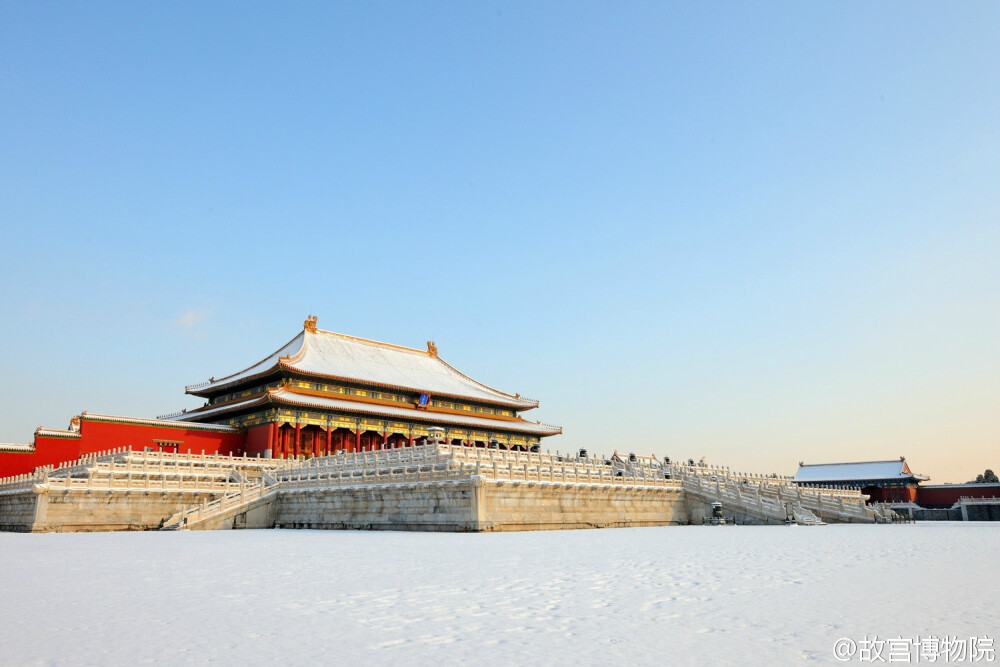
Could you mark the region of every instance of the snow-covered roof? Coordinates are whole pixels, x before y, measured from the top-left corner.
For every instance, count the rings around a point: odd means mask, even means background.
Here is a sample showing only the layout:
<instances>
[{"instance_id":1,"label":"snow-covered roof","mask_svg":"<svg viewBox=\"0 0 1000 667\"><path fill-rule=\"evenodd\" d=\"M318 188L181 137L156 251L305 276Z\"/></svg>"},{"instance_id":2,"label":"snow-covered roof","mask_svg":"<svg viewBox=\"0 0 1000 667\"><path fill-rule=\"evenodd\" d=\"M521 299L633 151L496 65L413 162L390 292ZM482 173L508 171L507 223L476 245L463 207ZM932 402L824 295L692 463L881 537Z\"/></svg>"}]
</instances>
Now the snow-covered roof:
<instances>
[{"instance_id":1,"label":"snow-covered roof","mask_svg":"<svg viewBox=\"0 0 1000 667\"><path fill-rule=\"evenodd\" d=\"M65 430L61 429L54 429L44 428L40 426L36 429L34 434L36 438L40 436L42 437L65 438L72 438L77 439L81 437L80 431L69 429Z\"/></svg>"},{"instance_id":2,"label":"snow-covered roof","mask_svg":"<svg viewBox=\"0 0 1000 667\"><path fill-rule=\"evenodd\" d=\"M10 443L0 443L0 452L21 453L30 453L34 451L34 444Z\"/></svg>"},{"instance_id":3,"label":"snow-covered roof","mask_svg":"<svg viewBox=\"0 0 1000 667\"><path fill-rule=\"evenodd\" d=\"M153 426L166 426L175 427L182 426L177 420L169 419L136 418L132 417L91 413L85 413L81 415L81 420L111 423L118 423ZM195 430L222 432L236 432L240 429L225 425L205 424L193 422L183 424L183 427ZM71 431L75 436L79 437L79 431Z\"/></svg>"},{"instance_id":4,"label":"snow-covered roof","mask_svg":"<svg viewBox=\"0 0 1000 667\"><path fill-rule=\"evenodd\" d=\"M223 414L267 403L271 403L309 409L317 409L366 414L391 418L445 425L453 425L495 431L510 431L545 436L562 433L562 428L521 419L501 419L484 416L462 415L425 410L419 410L412 406L401 407L314 395L298 392L286 386L278 389L269 390L267 394L220 406L212 406L177 415L170 418L179 421L212 417L217 418Z\"/></svg>"},{"instance_id":5,"label":"snow-covered roof","mask_svg":"<svg viewBox=\"0 0 1000 667\"><path fill-rule=\"evenodd\" d=\"M217 379L213 377L207 381L193 385L186 386L186 393L197 395L205 395L213 392L219 388L235 384L244 380L267 374L278 368L280 360L291 357L301 351L305 338L306 330L298 334L287 343L276 351L255 364L243 370L225 377Z\"/></svg>"},{"instance_id":6,"label":"snow-covered roof","mask_svg":"<svg viewBox=\"0 0 1000 667\"><path fill-rule=\"evenodd\" d=\"M885 461L800 465L793 481L799 483L816 483L850 481L891 480L904 479L927 479L926 477L912 473L904 459Z\"/></svg>"},{"instance_id":7,"label":"snow-covered roof","mask_svg":"<svg viewBox=\"0 0 1000 667\"><path fill-rule=\"evenodd\" d=\"M494 389L465 375L439 358L432 343L426 351L316 329L307 322L306 328L277 351L252 366L232 375L186 387L187 393L204 396L244 381L266 375L280 368L318 377L350 381L510 406L521 410L536 407L538 402Z\"/></svg>"},{"instance_id":8,"label":"snow-covered roof","mask_svg":"<svg viewBox=\"0 0 1000 667\"><path fill-rule=\"evenodd\" d=\"M236 411L249 407L260 405L267 403L267 393L261 393L245 400L226 403L215 406L207 406L203 407L176 413L162 417L162 419L177 422L197 423L188 421L194 419L200 420L205 418Z\"/></svg>"}]
</instances>

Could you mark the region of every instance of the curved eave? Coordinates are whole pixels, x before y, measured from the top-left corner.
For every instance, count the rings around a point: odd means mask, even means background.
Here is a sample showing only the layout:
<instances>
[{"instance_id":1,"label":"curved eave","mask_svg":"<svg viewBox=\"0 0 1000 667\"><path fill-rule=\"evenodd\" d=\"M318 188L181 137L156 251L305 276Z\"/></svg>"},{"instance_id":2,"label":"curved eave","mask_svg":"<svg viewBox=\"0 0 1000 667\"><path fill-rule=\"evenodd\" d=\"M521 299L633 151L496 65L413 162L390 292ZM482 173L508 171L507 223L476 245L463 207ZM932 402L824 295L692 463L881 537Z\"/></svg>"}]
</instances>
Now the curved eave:
<instances>
[{"instance_id":1,"label":"curved eave","mask_svg":"<svg viewBox=\"0 0 1000 667\"><path fill-rule=\"evenodd\" d=\"M204 398L217 394L221 390L260 380L280 370L280 363L275 364L264 370L254 374L239 377L230 381L219 381L214 384L208 384L204 383L185 387L185 393Z\"/></svg>"},{"instance_id":2,"label":"curved eave","mask_svg":"<svg viewBox=\"0 0 1000 667\"><path fill-rule=\"evenodd\" d=\"M420 411L415 409L385 407L357 402L340 401L336 399L321 399L309 400L309 397L298 395L293 398L285 394L269 391L269 400L275 404L311 410L325 410L354 412L392 419L434 424L442 424L497 431L510 431L545 437L562 433L562 428L539 423L522 420L507 421L491 420L487 418Z\"/></svg>"},{"instance_id":3,"label":"curved eave","mask_svg":"<svg viewBox=\"0 0 1000 667\"><path fill-rule=\"evenodd\" d=\"M231 374L217 380L213 378L207 381L185 387L185 393L203 397L216 392L217 390L250 380L262 377L276 370L283 353L291 352L290 347L301 337L304 343L305 331L298 333L289 341L260 361L240 371ZM259 371L249 372L258 367L262 367ZM272 363L267 363L273 359Z\"/></svg>"},{"instance_id":4,"label":"curved eave","mask_svg":"<svg viewBox=\"0 0 1000 667\"><path fill-rule=\"evenodd\" d=\"M439 392L427 387L417 387L398 385L354 378L312 372L301 369L295 366L288 360L280 360L278 366L284 370L305 376L326 379L335 381L400 391L411 392L417 394L428 391L435 397L439 397L485 404L498 405L511 408L515 408L521 411L538 407L539 402L510 398L494 398L474 397L452 393Z\"/></svg>"},{"instance_id":5,"label":"curved eave","mask_svg":"<svg viewBox=\"0 0 1000 667\"><path fill-rule=\"evenodd\" d=\"M207 385L203 383L199 385L193 385L189 387L184 387L184 393L203 398L207 398L214 394L218 394L220 390L238 386L242 384L251 382L264 378L273 373L277 372L279 368L278 364L275 364L269 368L258 373L243 376L228 382L221 382Z\"/></svg>"},{"instance_id":6,"label":"curved eave","mask_svg":"<svg viewBox=\"0 0 1000 667\"><path fill-rule=\"evenodd\" d=\"M437 357L438 362L473 385L500 396L500 400L505 400L510 401L510 404L519 406L524 410L538 407L539 403L537 400L527 399L512 395L494 388L471 377L460 371L456 368L439 357Z\"/></svg>"},{"instance_id":7,"label":"curved eave","mask_svg":"<svg viewBox=\"0 0 1000 667\"><path fill-rule=\"evenodd\" d=\"M187 394L206 398L225 389L262 380L267 377L281 371L312 378L319 378L335 382L419 394L429 390L434 397L492 405L497 405L522 411L539 407L539 401L502 396L497 398L474 397L453 393L443 393L425 388L392 384L363 379L312 372L298 368L289 360L282 358L275 364L255 374L242 376L229 381L220 381L209 386L204 384L186 387Z\"/></svg>"},{"instance_id":8,"label":"curved eave","mask_svg":"<svg viewBox=\"0 0 1000 667\"><path fill-rule=\"evenodd\" d=\"M235 402L217 406L207 406L175 415L168 420L177 423L198 423L198 420L208 418L216 419L223 415L248 408L254 408L268 403L268 394L261 394L252 398L242 401Z\"/></svg>"},{"instance_id":9,"label":"curved eave","mask_svg":"<svg viewBox=\"0 0 1000 667\"><path fill-rule=\"evenodd\" d=\"M382 406L357 401L293 394L281 388L249 399L215 407L207 406L178 415L176 423L196 422L204 419L213 420L222 419L231 414L251 410L270 405L317 411L334 411L370 415L395 420L465 427L482 430L509 431L545 437L562 433L561 427L522 420L494 420L484 416L461 415L424 411L409 407Z\"/></svg>"}]
</instances>

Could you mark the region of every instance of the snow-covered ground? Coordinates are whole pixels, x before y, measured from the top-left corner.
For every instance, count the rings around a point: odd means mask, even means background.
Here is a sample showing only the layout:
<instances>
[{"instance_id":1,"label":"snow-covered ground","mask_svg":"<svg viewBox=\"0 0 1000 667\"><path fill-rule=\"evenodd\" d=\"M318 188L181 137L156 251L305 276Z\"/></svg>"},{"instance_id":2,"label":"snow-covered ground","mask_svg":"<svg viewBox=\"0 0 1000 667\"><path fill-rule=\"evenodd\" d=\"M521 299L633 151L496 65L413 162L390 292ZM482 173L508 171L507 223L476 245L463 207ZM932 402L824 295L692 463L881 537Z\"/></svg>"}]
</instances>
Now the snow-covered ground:
<instances>
[{"instance_id":1,"label":"snow-covered ground","mask_svg":"<svg viewBox=\"0 0 1000 667\"><path fill-rule=\"evenodd\" d=\"M500 664L788 664L807 659L832 664L834 642L840 638L998 635L1000 524L924 524L890 526L762 527L681 527L491 534L442 534L278 530L264 531L34 535L0 534L0 665L63 664L355 664Z\"/></svg>"}]
</instances>

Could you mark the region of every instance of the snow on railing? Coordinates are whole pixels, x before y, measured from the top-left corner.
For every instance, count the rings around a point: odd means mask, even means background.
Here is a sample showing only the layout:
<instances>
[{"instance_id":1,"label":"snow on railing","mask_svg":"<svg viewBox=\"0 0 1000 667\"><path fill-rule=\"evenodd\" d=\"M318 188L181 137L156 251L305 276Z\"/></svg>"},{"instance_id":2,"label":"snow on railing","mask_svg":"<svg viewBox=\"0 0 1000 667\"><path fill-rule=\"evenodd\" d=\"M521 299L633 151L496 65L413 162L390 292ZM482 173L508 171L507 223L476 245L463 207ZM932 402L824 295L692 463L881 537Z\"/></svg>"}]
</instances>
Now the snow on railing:
<instances>
[{"instance_id":1,"label":"snow on railing","mask_svg":"<svg viewBox=\"0 0 1000 667\"><path fill-rule=\"evenodd\" d=\"M254 483L247 483L245 478L238 484L238 488L212 501L203 501L198 505L184 510L172 516L164 522L163 529L170 530L187 528L261 499L272 493L276 493L280 483L265 469L260 480Z\"/></svg>"},{"instance_id":2,"label":"snow on railing","mask_svg":"<svg viewBox=\"0 0 1000 667\"><path fill-rule=\"evenodd\" d=\"M610 465L603 458L571 457L548 453L533 453L438 444L412 448L403 448L318 457L278 471L277 476L283 483L292 482L297 486L400 483L404 482L469 479L475 476L494 481L516 481L577 484L634 485L680 488L680 483L667 479L659 468L620 470Z\"/></svg>"},{"instance_id":3,"label":"snow on railing","mask_svg":"<svg viewBox=\"0 0 1000 667\"><path fill-rule=\"evenodd\" d=\"M381 485L403 483L415 483L453 481L463 477L459 470L446 463L418 464L341 470L304 468L294 471L287 471L277 478L283 491L290 491L326 487Z\"/></svg>"},{"instance_id":4,"label":"snow on railing","mask_svg":"<svg viewBox=\"0 0 1000 667\"><path fill-rule=\"evenodd\" d=\"M790 476L780 475L775 473L767 474L744 472L733 472L726 466L691 464L680 462L666 464L670 469L678 474L692 474L706 476L721 476L727 478L755 481L765 481L772 483L790 482L794 479Z\"/></svg>"},{"instance_id":5,"label":"snow on railing","mask_svg":"<svg viewBox=\"0 0 1000 667\"><path fill-rule=\"evenodd\" d=\"M791 511L800 510L818 513L823 516L870 521L876 518L872 510L865 504L866 496L854 491L839 489L819 489L797 486L781 478L769 477L758 477L752 484L749 476L728 476L724 469L711 469L715 474L703 474L692 471L690 466L678 466L671 469L671 476L683 480L686 490L708 500L728 501L735 508L754 511L772 518L782 518L788 514L786 507Z\"/></svg>"},{"instance_id":6,"label":"snow on railing","mask_svg":"<svg viewBox=\"0 0 1000 667\"><path fill-rule=\"evenodd\" d=\"M993 496L988 497L984 496L970 497L972 496L962 496L958 499L960 503L969 504L994 504L1000 501L1000 498Z\"/></svg>"},{"instance_id":7,"label":"snow on railing","mask_svg":"<svg viewBox=\"0 0 1000 667\"><path fill-rule=\"evenodd\" d=\"M551 464L547 467L540 465L532 466L526 461L516 466L513 461L508 461L505 466L500 460L486 463L478 459L475 464L475 474L499 483L509 481L516 483L525 482L531 485L535 483L586 485L610 487L614 486L633 487L638 486L677 489L681 489L681 482L668 479L661 475L620 474L610 466L570 460Z\"/></svg>"},{"instance_id":8,"label":"snow on railing","mask_svg":"<svg viewBox=\"0 0 1000 667\"><path fill-rule=\"evenodd\" d=\"M783 521L787 516L786 510L780 499L767 494L760 486L748 487L744 489L720 479L712 480L704 476L693 475L683 479L684 489L688 492L709 501L718 501L729 500L728 504L749 514L755 514L763 518L767 518Z\"/></svg>"},{"instance_id":9,"label":"snow on railing","mask_svg":"<svg viewBox=\"0 0 1000 667\"><path fill-rule=\"evenodd\" d=\"M130 450L128 456L138 459L173 461L171 460L217 462L221 465L237 465L243 467L279 467L290 462L280 459L270 459L257 456L249 456L245 454L238 456L231 454L206 454L202 449L201 454L135 450Z\"/></svg>"},{"instance_id":10,"label":"snow on railing","mask_svg":"<svg viewBox=\"0 0 1000 667\"><path fill-rule=\"evenodd\" d=\"M12 484L16 484L28 478L40 478L45 475L54 473L63 474L73 470L82 469L92 461L107 460L122 454L123 450L108 450L82 456L76 460L41 466L37 467L33 472L4 478L0 478L0 488Z\"/></svg>"},{"instance_id":11,"label":"snow on railing","mask_svg":"<svg viewBox=\"0 0 1000 667\"><path fill-rule=\"evenodd\" d=\"M414 447L366 452L346 453L308 459L300 462L290 461L277 471L282 475L301 470L326 469L358 469L366 467L375 467L415 461L427 461L440 459L439 453L431 447Z\"/></svg>"},{"instance_id":12,"label":"snow on railing","mask_svg":"<svg viewBox=\"0 0 1000 667\"><path fill-rule=\"evenodd\" d=\"M40 483L44 478L44 473L32 473L8 477L0 480L0 495L7 495L23 493L33 490L36 484Z\"/></svg>"},{"instance_id":13,"label":"snow on railing","mask_svg":"<svg viewBox=\"0 0 1000 667\"><path fill-rule=\"evenodd\" d=\"M223 480L186 479L180 478L172 479L166 476L155 479L150 476L132 477L134 476L118 477L89 475L85 477L47 477L40 482L43 487L54 490L93 490L110 491L121 490L125 491L192 492L228 493L239 487L239 483Z\"/></svg>"},{"instance_id":14,"label":"snow on railing","mask_svg":"<svg viewBox=\"0 0 1000 667\"><path fill-rule=\"evenodd\" d=\"M287 466L285 461L223 455L205 455L136 451L122 447L86 454L75 460L37 468L33 473L0 479L0 493L6 494L45 489L74 490L144 490L227 493L234 488L233 475L241 476L240 470L267 470Z\"/></svg>"}]
</instances>

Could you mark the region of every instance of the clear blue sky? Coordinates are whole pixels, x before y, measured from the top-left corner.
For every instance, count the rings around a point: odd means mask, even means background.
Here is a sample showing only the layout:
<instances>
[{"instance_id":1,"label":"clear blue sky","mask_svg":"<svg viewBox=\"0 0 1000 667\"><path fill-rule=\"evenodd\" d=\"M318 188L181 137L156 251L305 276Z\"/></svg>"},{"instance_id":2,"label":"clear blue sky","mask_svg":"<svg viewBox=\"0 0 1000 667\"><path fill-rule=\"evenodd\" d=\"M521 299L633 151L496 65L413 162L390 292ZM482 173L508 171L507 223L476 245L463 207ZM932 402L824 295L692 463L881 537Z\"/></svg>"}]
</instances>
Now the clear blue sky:
<instances>
[{"instance_id":1,"label":"clear blue sky","mask_svg":"<svg viewBox=\"0 0 1000 667\"><path fill-rule=\"evenodd\" d=\"M28 442L36 425L62 427L80 410L151 416L199 404L182 386L255 363L294 335L311 311L322 328L418 347L432 338L447 361L488 384L542 400L527 416L565 427L552 449L621 450L699 458L741 469L792 473L797 463L906 457L936 481L963 481L1000 462L1000 5L993 3L235 3L5 3L0 4L0 342L0 440Z\"/></svg>"}]
</instances>

